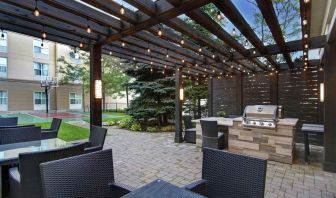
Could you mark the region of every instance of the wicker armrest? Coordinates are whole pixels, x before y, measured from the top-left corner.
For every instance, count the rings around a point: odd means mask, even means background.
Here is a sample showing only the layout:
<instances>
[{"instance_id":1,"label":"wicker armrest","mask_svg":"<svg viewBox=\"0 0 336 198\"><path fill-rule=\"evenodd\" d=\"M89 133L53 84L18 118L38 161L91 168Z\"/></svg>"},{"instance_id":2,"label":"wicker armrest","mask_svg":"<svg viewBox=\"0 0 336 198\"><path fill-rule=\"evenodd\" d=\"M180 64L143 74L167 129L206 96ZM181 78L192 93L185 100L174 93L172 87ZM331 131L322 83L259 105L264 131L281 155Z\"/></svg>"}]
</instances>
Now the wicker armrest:
<instances>
[{"instance_id":1,"label":"wicker armrest","mask_svg":"<svg viewBox=\"0 0 336 198\"><path fill-rule=\"evenodd\" d=\"M202 179L197 181L196 181L189 184L183 187L183 188L194 192L200 194L204 196L207 196L207 180Z\"/></svg>"},{"instance_id":2,"label":"wicker armrest","mask_svg":"<svg viewBox=\"0 0 336 198\"><path fill-rule=\"evenodd\" d=\"M123 196L129 193L133 190L134 190L134 188L120 183L115 182L107 184L110 186L110 190L112 195L112 198L118 198Z\"/></svg>"},{"instance_id":3,"label":"wicker armrest","mask_svg":"<svg viewBox=\"0 0 336 198\"><path fill-rule=\"evenodd\" d=\"M88 147L84 149L84 153L89 153L98 151L102 150L102 147L100 146L96 146L94 147Z\"/></svg>"},{"instance_id":4,"label":"wicker armrest","mask_svg":"<svg viewBox=\"0 0 336 198\"><path fill-rule=\"evenodd\" d=\"M21 197L20 181L21 181L20 173L19 172L18 167L14 167L9 169L9 179L10 191L11 197Z\"/></svg>"}]
</instances>

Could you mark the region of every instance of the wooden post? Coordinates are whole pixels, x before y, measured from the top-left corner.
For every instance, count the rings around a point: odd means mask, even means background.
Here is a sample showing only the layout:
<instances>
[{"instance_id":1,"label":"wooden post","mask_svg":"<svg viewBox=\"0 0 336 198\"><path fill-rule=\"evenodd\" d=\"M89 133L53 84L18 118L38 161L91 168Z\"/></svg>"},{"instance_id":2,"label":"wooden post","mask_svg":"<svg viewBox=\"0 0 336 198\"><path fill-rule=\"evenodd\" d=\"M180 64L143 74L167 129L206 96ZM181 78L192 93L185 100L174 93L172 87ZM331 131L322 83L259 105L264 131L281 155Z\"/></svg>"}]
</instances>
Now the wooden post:
<instances>
[{"instance_id":1,"label":"wooden post","mask_svg":"<svg viewBox=\"0 0 336 198\"><path fill-rule=\"evenodd\" d=\"M213 111L213 78L209 78L208 81L208 116L211 117L212 117L214 112Z\"/></svg>"},{"instance_id":2,"label":"wooden post","mask_svg":"<svg viewBox=\"0 0 336 198\"><path fill-rule=\"evenodd\" d=\"M278 105L278 73L276 73L274 72L273 74L269 76L270 84L270 104L274 105Z\"/></svg>"},{"instance_id":3,"label":"wooden post","mask_svg":"<svg viewBox=\"0 0 336 198\"><path fill-rule=\"evenodd\" d=\"M324 111L325 109L324 118L325 123L324 144L324 157L323 168L325 171L336 172L336 126L335 122L336 112L335 103L336 93L335 89L336 85L336 56L335 58L336 50L336 39L335 41L327 43L324 50L325 54L325 61L324 84L325 95L324 102Z\"/></svg>"},{"instance_id":4,"label":"wooden post","mask_svg":"<svg viewBox=\"0 0 336 198\"><path fill-rule=\"evenodd\" d=\"M183 131L182 126L182 105L183 101L181 100L180 99L180 88L182 88L182 83L183 79L182 78L182 67L177 67L175 74L175 131L175 141L176 143L180 143L183 141L182 132Z\"/></svg>"},{"instance_id":5,"label":"wooden post","mask_svg":"<svg viewBox=\"0 0 336 198\"><path fill-rule=\"evenodd\" d=\"M95 96L95 80L101 80L102 72L101 63L101 59L102 49L100 45L91 45L90 48L90 123L91 125L102 126L102 99L96 99Z\"/></svg>"}]
</instances>

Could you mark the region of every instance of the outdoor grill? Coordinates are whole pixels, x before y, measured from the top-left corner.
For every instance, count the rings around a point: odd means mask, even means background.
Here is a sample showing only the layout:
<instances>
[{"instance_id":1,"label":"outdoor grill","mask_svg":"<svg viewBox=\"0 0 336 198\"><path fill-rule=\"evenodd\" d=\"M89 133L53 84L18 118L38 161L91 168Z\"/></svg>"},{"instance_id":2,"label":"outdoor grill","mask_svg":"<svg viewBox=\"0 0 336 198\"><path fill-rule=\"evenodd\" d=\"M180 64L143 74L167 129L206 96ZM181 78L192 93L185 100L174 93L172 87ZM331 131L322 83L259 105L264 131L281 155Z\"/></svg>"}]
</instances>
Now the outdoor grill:
<instances>
[{"instance_id":1,"label":"outdoor grill","mask_svg":"<svg viewBox=\"0 0 336 198\"><path fill-rule=\"evenodd\" d=\"M249 105L251 106L246 106L244 111L243 118L243 126L246 127L253 127L268 128L275 129L277 124L278 118L277 109L278 111L278 106L272 105Z\"/></svg>"}]
</instances>

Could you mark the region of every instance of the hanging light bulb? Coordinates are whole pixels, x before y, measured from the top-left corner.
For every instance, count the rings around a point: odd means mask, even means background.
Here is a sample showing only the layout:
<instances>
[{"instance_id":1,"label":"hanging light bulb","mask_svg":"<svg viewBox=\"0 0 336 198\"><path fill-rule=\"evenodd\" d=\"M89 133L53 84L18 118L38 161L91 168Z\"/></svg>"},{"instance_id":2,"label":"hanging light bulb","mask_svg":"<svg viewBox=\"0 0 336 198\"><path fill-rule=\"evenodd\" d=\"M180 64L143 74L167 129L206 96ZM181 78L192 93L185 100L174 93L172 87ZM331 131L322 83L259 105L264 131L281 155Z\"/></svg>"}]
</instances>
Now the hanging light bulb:
<instances>
[{"instance_id":1,"label":"hanging light bulb","mask_svg":"<svg viewBox=\"0 0 336 198\"><path fill-rule=\"evenodd\" d=\"M216 16L216 18L219 22L222 18L222 16L220 11L218 9Z\"/></svg>"},{"instance_id":2,"label":"hanging light bulb","mask_svg":"<svg viewBox=\"0 0 336 198\"><path fill-rule=\"evenodd\" d=\"M40 14L37 4L38 0L35 0L35 7L33 12L34 16L38 17Z\"/></svg>"},{"instance_id":3,"label":"hanging light bulb","mask_svg":"<svg viewBox=\"0 0 336 198\"><path fill-rule=\"evenodd\" d=\"M311 1L309 0L304 0L304 3L309 3Z\"/></svg>"},{"instance_id":4,"label":"hanging light bulb","mask_svg":"<svg viewBox=\"0 0 336 198\"><path fill-rule=\"evenodd\" d=\"M304 38L308 38L308 34L304 34Z\"/></svg>"},{"instance_id":5,"label":"hanging light bulb","mask_svg":"<svg viewBox=\"0 0 336 198\"><path fill-rule=\"evenodd\" d=\"M181 60L183 64L185 61L184 59Z\"/></svg>"},{"instance_id":6,"label":"hanging light bulb","mask_svg":"<svg viewBox=\"0 0 336 198\"><path fill-rule=\"evenodd\" d=\"M46 32L43 32L42 34L42 38L44 38L44 40L47 36Z\"/></svg>"},{"instance_id":7,"label":"hanging light bulb","mask_svg":"<svg viewBox=\"0 0 336 198\"><path fill-rule=\"evenodd\" d=\"M196 62L195 67L198 67L198 64Z\"/></svg>"},{"instance_id":8,"label":"hanging light bulb","mask_svg":"<svg viewBox=\"0 0 336 198\"><path fill-rule=\"evenodd\" d=\"M150 71L153 72L153 68L150 68Z\"/></svg>"},{"instance_id":9,"label":"hanging light bulb","mask_svg":"<svg viewBox=\"0 0 336 198\"><path fill-rule=\"evenodd\" d=\"M232 35L232 36L236 36L236 32L235 28L233 28Z\"/></svg>"},{"instance_id":10,"label":"hanging light bulb","mask_svg":"<svg viewBox=\"0 0 336 198\"><path fill-rule=\"evenodd\" d=\"M308 23L306 19L305 18L302 22L303 25L307 25L307 23Z\"/></svg>"},{"instance_id":11,"label":"hanging light bulb","mask_svg":"<svg viewBox=\"0 0 336 198\"><path fill-rule=\"evenodd\" d=\"M80 48L83 48L83 45L82 40L79 45ZM111 52L110 51L110 53L111 53Z\"/></svg>"},{"instance_id":12,"label":"hanging light bulb","mask_svg":"<svg viewBox=\"0 0 336 198\"><path fill-rule=\"evenodd\" d=\"M112 55L112 51L111 52L110 50L109 55Z\"/></svg>"},{"instance_id":13,"label":"hanging light bulb","mask_svg":"<svg viewBox=\"0 0 336 198\"><path fill-rule=\"evenodd\" d=\"M126 44L123 42L122 43L122 47L125 47Z\"/></svg>"},{"instance_id":14,"label":"hanging light bulb","mask_svg":"<svg viewBox=\"0 0 336 198\"><path fill-rule=\"evenodd\" d=\"M304 57L306 54L307 56L307 52L303 52Z\"/></svg>"},{"instance_id":15,"label":"hanging light bulb","mask_svg":"<svg viewBox=\"0 0 336 198\"><path fill-rule=\"evenodd\" d=\"M120 10L120 14L124 15L125 14L125 10L123 5L121 5Z\"/></svg>"},{"instance_id":16,"label":"hanging light bulb","mask_svg":"<svg viewBox=\"0 0 336 198\"><path fill-rule=\"evenodd\" d=\"M167 65L164 65L164 68L167 68Z\"/></svg>"},{"instance_id":17,"label":"hanging light bulb","mask_svg":"<svg viewBox=\"0 0 336 198\"><path fill-rule=\"evenodd\" d=\"M305 48L307 49L309 47L308 44L305 44Z\"/></svg>"},{"instance_id":18,"label":"hanging light bulb","mask_svg":"<svg viewBox=\"0 0 336 198\"><path fill-rule=\"evenodd\" d=\"M256 53L256 51L254 49L253 52L254 56Z\"/></svg>"},{"instance_id":19,"label":"hanging light bulb","mask_svg":"<svg viewBox=\"0 0 336 198\"><path fill-rule=\"evenodd\" d=\"M162 31L161 27L159 27L158 32L158 36L161 36L162 35Z\"/></svg>"},{"instance_id":20,"label":"hanging light bulb","mask_svg":"<svg viewBox=\"0 0 336 198\"><path fill-rule=\"evenodd\" d=\"M233 68L233 65L229 66L232 68Z\"/></svg>"},{"instance_id":21,"label":"hanging light bulb","mask_svg":"<svg viewBox=\"0 0 336 198\"><path fill-rule=\"evenodd\" d=\"M134 62L136 59L134 56L133 58Z\"/></svg>"},{"instance_id":22,"label":"hanging light bulb","mask_svg":"<svg viewBox=\"0 0 336 198\"><path fill-rule=\"evenodd\" d=\"M165 70L164 71L163 69L162 74L165 74Z\"/></svg>"},{"instance_id":23,"label":"hanging light bulb","mask_svg":"<svg viewBox=\"0 0 336 198\"><path fill-rule=\"evenodd\" d=\"M89 24L89 22L88 22L86 30L86 32L90 34L92 32L91 28Z\"/></svg>"},{"instance_id":24,"label":"hanging light bulb","mask_svg":"<svg viewBox=\"0 0 336 198\"><path fill-rule=\"evenodd\" d=\"M215 54L213 54L212 56L213 60L215 58Z\"/></svg>"},{"instance_id":25,"label":"hanging light bulb","mask_svg":"<svg viewBox=\"0 0 336 198\"><path fill-rule=\"evenodd\" d=\"M147 50L148 53L151 53L151 51L149 47Z\"/></svg>"},{"instance_id":26,"label":"hanging light bulb","mask_svg":"<svg viewBox=\"0 0 336 198\"><path fill-rule=\"evenodd\" d=\"M202 48L201 47L197 50L200 52L202 52Z\"/></svg>"},{"instance_id":27,"label":"hanging light bulb","mask_svg":"<svg viewBox=\"0 0 336 198\"><path fill-rule=\"evenodd\" d=\"M181 42L180 40L181 45L184 45L185 41L184 40L183 34L182 37Z\"/></svg>"},{"instance_id":28,"label":"hanging light bulb","mask_svg":"<svg viewBox=\"0 0 336 198\"><path fill-rule=\"evenodd\" d=\"M153 63L151 60L150 64L152 65Z\"/></svg>"}]
</instances>

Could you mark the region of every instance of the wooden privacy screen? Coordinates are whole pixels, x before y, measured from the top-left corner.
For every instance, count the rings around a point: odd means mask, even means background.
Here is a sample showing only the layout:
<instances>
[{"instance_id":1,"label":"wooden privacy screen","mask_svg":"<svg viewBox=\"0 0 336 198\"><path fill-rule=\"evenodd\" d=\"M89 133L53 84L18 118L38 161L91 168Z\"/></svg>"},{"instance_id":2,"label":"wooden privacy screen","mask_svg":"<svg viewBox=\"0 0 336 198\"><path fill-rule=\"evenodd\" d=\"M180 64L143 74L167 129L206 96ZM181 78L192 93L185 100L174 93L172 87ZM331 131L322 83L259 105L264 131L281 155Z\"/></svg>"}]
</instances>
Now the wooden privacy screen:
<instances>
[{"instance_id":1,"label":"wooden privacy screen","mask_svg":"<svg viewBox=\"0 0 336 198\"><path fill-rule=\"evenodd\" d=\"M245 76L241 78L237 76L231 78L213 79L213 115L216 116L218 111L224 111L228 114L242 115L242 113L246 105L267 104L273 104L282 105L284 109L284 116L287 117L300 118L299 127L300 127L302 123L319 123L323 120L319 102L319 72L317 67L313 67L306 71L301 70L289 71L281 71L278 75L276 86L272 86L270 76L263 73L261 74L255 74L255 76ZM322 144L322 138L313 136L311 138L313 144ZM277 93L277 102L271 102L271 88L278 90L272 90L272 91ZM298 132L297 141L302 143L302 136L300 132ZM238 92L241 92L241 99ZM238 107L240 102L241 108ZM241 84L239 83L239 79L241 80Z\"/></svg>"}]
</instances>

